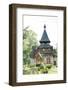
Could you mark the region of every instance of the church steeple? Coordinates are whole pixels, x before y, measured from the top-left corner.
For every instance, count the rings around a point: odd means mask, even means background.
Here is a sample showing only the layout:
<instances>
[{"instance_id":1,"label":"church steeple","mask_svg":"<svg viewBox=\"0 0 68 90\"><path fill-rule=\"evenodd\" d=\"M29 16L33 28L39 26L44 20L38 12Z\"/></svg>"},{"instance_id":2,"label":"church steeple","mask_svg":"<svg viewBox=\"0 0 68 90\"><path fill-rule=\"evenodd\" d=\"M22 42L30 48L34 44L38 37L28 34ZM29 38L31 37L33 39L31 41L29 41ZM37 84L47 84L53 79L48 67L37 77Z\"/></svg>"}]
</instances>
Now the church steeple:
<instances>
[{"instance_id":1,"label":"church steeple","mask_svg":"<svg viewBox=\"0 0 68 90\"><path fill-rule=\"evenodd\" d=\"M44 25L44 31L42 37L40 41L40 43L50 43L50 41L47 34L46 29L46 25Z\"/></svg>"}]
</instances>

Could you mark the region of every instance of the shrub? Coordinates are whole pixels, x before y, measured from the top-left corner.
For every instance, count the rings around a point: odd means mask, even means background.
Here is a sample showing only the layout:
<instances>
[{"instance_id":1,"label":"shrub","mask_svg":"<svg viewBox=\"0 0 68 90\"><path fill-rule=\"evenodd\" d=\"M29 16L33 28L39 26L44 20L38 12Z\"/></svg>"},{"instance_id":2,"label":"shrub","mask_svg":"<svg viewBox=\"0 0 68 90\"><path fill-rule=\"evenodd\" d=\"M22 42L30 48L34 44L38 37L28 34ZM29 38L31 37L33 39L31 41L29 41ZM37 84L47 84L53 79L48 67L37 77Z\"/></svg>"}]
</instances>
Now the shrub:
<instances>
[{"instance_id":1,"label":"shrub","mask_svg":"<svg viewBox=\"0 0 68 90\"><path fill-rule=\"evenodd\" d=\"M46 68L40 69L41 74L42 73L48 73L48 68L44 67Z\"/></svg>"},{"instance_id":2,"label":"shrub","mask_svg":"<svg viewBox=\"0 0 68 90\"><path fill-rule=\"evenodd\" d=\"M44 69L44 65L42 65L41 64L40 69Z\"/></svg>"},{"instance_id":3,"label":"shrub","mask_svg":"<svg viewBox=\"0 0 68 90\"><path fill-rule=\"evenodd\" d=\"M48 73L48 68L46 66L44 69L44 73Z\"/></svg>"},{"instance_id":4,"label":"shrub","mask_svg":"<svg viewBox=\"0 0 68 90\"><path fill-rule=\"evenodd\" d=\"M46 68L50 69L52 66L53 65L50 64L46 65Z\"/></svg>"},{"instance_id":5,"label":"shrub","mask_svg":"<svg viewBox=\"0 0 68 90\"><path fill-rule=\"evenodd\" d=\"M34 64L32 64L31 66L30 64L30 68L35 67L37 66Z\"/></svg>"}]
</instances>

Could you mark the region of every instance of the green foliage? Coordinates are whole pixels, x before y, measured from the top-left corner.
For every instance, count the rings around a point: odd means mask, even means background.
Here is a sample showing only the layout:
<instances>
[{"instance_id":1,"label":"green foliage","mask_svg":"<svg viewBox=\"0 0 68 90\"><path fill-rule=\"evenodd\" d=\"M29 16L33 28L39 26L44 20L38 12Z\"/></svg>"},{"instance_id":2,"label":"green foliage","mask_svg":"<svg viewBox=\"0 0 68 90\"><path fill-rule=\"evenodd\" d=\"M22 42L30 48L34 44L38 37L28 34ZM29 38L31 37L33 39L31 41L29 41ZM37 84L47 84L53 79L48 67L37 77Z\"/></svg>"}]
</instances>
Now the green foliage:
<instances>
[{"instance_id":1,"label":"green foliage","mask_svg":"<svg viewBox=\"0 0 68 90\"><path fill-rule=\"evenodd\" d=\"M27 75L34 74L46 74L57 73L57 69L56 66L48 64L49 65L45 64L43 65L42 63L40 66L36 66L35 64L32 65L24 65L24 67L23 74Z\"/></svg>"},{"instance_id":2,"label":"green foliage","mask_svg":"<svg viewBox=\"0 0 68 90\"><path fill-rule=\"evenodd\" d=\"M51 64L47 64L46 67L46 68L50 69L52 66Z\"/></svg>"},{"instance_id":3,"label":"green foliage","mask_svg":"<svg viewBox=\"0 0 68 90\"><path fill-rule=\"evenodd\" d=\"M40 69L44 69L44 65L42 65L41 64Z\"/></svg>"},{"instance_id":4,"label":"green foliage","mask_svg":"<svg viewBox=\"0 0 68 90\"><path fill-rule=\"evenodd\" d=\"M55 49L53 49L53 56L56 57L57 57L57 48Z\"/></svg>"},{"instance_id":5,"label":"green foliage","mask_svg":"<svg viewBox=\"0 0 68 90\"><path fill-rule=\"evenodd\" d=\"M23 32L23 60L24 64L30 64L30 58L31 60L30 55L32 51L32 47L36 47L38 45L37 41L38 43L37 38L37 34L31 30L30 31L29 27L26 27Z\"/></svg>"},{"instance_id":6,"label":"green foliage","mask_svg":"<svg viewBox=\"0 0 68 90\"><path fill-rule=\"evenodd\" d=\"M48 73L48 68L44 67L46 68L40 70L41 72L41 73L45 74L43 73Z\"/></svg>"}]
</instances>

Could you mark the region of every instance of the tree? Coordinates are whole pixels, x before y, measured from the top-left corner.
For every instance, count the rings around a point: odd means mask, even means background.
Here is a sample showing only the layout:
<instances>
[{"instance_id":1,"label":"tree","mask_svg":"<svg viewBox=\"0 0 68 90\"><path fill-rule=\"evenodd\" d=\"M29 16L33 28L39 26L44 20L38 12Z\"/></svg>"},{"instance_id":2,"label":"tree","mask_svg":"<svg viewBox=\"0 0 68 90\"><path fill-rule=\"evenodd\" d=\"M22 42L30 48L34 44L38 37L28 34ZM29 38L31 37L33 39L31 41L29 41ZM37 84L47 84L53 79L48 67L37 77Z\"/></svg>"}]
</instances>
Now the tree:
<instances>
[{"instance_id":1,"label":"tree","mask_svg":"<svg viewBox=\"0 0 68 90\"><path fill-rule=\"evenodd\" d=\"M29 64L30 62L30 55L32 51L32 47L36 47L38 45L37 41L38 43L37 38L37 34L33 31L28 28L30 27L26 27L23 32L23 60L24 64Z\"/></svg>"}]
</instances>

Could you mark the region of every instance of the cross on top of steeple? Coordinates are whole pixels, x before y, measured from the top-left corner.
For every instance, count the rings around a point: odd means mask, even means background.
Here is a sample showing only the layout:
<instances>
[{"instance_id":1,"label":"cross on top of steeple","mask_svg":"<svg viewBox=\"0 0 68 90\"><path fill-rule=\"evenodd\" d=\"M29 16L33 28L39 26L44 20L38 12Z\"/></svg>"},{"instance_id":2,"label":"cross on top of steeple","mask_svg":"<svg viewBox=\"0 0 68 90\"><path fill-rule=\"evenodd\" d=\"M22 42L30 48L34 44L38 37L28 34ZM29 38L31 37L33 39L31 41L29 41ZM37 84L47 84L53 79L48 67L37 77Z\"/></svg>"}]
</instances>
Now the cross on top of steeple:
<instances>
[{"instance_id":1,"label":"cross on top of steeple","mask_svg":"<svg viewBox=\"0 0 68 90\"><path fill-rule=\"evenodd\" d=\"M44 23L44 30L46 30L46 25Z\"/></svg>"}]
</instances>

